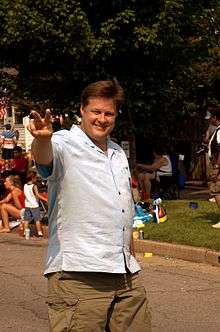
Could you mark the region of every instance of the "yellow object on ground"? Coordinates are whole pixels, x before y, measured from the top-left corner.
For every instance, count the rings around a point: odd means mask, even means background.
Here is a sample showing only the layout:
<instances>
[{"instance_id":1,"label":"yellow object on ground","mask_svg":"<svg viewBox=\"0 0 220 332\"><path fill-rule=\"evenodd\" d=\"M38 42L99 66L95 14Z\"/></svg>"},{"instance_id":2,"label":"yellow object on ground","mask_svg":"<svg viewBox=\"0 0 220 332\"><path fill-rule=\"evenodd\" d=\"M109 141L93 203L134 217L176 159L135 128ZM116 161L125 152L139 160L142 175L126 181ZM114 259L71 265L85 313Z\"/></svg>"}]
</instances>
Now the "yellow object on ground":
<instances>
[{"instance_id":1,"label":"yellow object on ground","mask_svg":"<svg viewBox=\"0 0 220 332\"><path fill-rule=\"evenodd\" d=\"M133 239L136 240L139 238L139 232L137 231L133 231Z\"/></svg>"},{"instance_id":2,"label":"yellow object on ground","mask_svg":"<svg viewBox=\"0 0 220 332\"><path fill-rule=\"evenodd\" d=\"M144 257L148 258L146 257L152 257L153 255L153 253L147 252L145 252L144 255Z\"/></svg>"}]
</instances>

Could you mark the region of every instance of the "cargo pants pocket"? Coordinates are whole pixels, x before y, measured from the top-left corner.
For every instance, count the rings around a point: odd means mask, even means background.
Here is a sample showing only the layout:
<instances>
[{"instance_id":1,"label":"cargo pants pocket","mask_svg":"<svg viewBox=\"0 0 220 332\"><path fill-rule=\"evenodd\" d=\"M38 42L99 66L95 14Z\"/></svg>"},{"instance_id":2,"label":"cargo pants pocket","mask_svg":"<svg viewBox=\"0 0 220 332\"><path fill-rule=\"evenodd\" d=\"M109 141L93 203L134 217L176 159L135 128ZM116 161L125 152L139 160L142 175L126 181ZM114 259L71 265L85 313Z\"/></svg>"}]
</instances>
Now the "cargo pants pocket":
<instances>
[{"instance_id":1,"label":"cargo pants pocket","mask_svg":"<svg viewBox=\"0 0 220 332\"><path fill-rule=\"evenodd\" d=\"M71 332L69 331L76 332L77 330L77 324L75 315L77 306L79 299L77 298L71 298L67 296L62 297L64 298L59 298L56 296L48 296L47 302L50 325L50 331L55 332Z\"/></svg>"}]
</instances>

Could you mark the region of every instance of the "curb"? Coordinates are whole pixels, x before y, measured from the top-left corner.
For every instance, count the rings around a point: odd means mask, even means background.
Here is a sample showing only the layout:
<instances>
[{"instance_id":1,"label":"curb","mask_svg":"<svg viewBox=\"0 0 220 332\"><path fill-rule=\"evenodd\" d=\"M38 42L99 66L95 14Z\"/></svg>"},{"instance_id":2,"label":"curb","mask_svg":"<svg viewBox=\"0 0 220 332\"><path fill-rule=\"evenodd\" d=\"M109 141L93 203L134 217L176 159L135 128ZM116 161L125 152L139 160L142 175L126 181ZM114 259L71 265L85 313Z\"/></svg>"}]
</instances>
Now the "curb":
<instances>
[{"instance_id":1,"label":"curb","mask_svg":"<svg viewBox=\"0 0 220 332\"><path fill-rule=\"evenodd\" d=\"M210 249L204 248L200 248L184 245L179 245L168 243L159 242L147 240L134 240L134 247L136 252L142 253L149 252L161 256L166 256L193 262L210 264L216 266L220 266L220 252L214 251Z\"/></svg>"}]
</instances>

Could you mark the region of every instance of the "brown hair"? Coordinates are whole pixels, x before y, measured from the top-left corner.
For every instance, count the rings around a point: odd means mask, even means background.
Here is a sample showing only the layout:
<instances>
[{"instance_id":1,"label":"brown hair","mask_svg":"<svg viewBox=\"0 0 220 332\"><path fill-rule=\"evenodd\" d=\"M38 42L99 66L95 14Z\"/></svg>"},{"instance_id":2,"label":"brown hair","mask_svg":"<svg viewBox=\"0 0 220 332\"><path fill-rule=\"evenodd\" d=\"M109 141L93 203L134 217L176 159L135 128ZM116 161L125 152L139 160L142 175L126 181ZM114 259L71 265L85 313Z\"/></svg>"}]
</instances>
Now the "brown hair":
<instances>
[{"instance_id":1,"label":"brown hair","mask_svg":"<svg viewBox=\"0 0 220 332\"><path fill-rule=\"evenodd\" d=\"M28 172L26 179L28 182L33 180L33 179L37 177L37 172L33 171L29 171L31 172Z\"/></svg>"},{"instance_id":2,"label":"brown hair","mask_svg":"<svg viewBox=\"0 0 220 332\"><path fill-rule=\"evenodd\" d=\"M22 183L20 177L17 175L9 175L8 178L11 184L16 187L20 189L22 189Z\"/></svg>"},{"instance_id":3,"label":"brown hair","mask_svg":"<svg viewBox=\"0 0 220 332\"><path fill-rule=\"evenodd\" d=\"M114 80L97 81L99 82L92 83L87 86L83 91L81 95L81 103L82 107L86 107L88 105L90 97L91 98L102 98L113 99L117 111L119 110L124 101L124 90L116 79L112 79Z\"/></svg>"}]
</instances>

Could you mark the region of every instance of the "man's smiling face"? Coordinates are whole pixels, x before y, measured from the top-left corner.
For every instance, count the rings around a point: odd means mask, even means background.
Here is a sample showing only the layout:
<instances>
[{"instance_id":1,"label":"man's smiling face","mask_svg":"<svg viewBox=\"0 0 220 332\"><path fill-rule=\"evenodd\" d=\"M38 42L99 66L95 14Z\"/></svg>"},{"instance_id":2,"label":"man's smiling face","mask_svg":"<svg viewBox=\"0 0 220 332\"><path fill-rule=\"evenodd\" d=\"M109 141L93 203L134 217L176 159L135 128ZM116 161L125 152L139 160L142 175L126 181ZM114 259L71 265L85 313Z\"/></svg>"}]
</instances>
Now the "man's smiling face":
<instances>
[{"instance_id":1,"label":"man's smiling face","mask_svg":"<svg viewBox=\"0 0 220 332\"><path fill-rule=\"evenodd\" d=\"M114 128L117 113L115 105L113 99L105 98L90 98L88 104L80 109L82 117L81 128L93 141L99 143L97 144L102 144L106 142L107 138Z\"/></svg>"}]
</instances>

